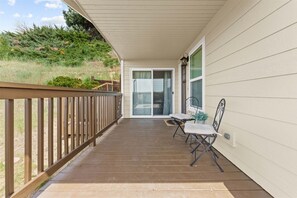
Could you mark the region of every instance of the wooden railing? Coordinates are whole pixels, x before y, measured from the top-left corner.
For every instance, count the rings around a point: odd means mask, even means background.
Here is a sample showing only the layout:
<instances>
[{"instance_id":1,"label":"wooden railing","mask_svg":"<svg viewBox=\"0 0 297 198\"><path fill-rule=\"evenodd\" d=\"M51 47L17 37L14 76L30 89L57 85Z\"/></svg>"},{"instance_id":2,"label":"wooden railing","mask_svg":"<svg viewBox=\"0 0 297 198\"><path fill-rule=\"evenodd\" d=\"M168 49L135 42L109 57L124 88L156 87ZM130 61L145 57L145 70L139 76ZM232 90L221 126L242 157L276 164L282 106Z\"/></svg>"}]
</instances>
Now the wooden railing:
<instances>
[{"instance_id":1,"label":"wooden railing","mask_svg":"<svg viewBox=\"0 0 297 198\"><path fill-rule=\"evenodd\" d=\"M96 138L100 135L121 117L121 93L105 93L92 90L71 89L32 85L28 85L8 83L0 83L0 100L5 100L5 197L26 197L58 170L89 145L96 146ZM24 186L15 193L14 164L15 152L14 135L14 120L15 112L14 108L15 100L24 100L24 144L22 145L24 149ZM37 113L37 135L37 153L37 175L32 180L32 114ZM32 111L32 104L33 100L36 105L36 112ZM46 143L47 147L45 147L45 140L47 139ZM45 129L47 133L45 138ZM45 116L47 119L45 123Z\"/></svg>"},{"instance_id":2,"label":"wooden railing","mask_svg":"<svg viewBox=\"0 0 297 198\"><path fill-rule=\"evenodd\" d=\"M113 83L106 83L102 84L92 89L95 90L102 90L109 91L113 91Z\"/></svg>"}]
</instances>

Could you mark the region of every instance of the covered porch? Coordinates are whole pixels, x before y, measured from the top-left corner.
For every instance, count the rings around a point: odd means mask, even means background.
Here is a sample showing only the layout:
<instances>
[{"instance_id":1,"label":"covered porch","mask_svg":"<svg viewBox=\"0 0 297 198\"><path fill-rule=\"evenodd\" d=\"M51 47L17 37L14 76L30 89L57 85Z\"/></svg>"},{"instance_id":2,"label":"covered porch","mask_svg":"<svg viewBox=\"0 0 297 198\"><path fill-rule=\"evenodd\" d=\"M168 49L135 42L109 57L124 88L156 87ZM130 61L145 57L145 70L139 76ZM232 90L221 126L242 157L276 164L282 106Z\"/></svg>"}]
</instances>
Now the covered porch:
<instances>
[{"instance_id":1,"label":"covered porch","mask_svg":"<svg viewBox=\"0 0 297 198\"><path fill-rule=\"evenodd\" d=\"M175 127L166 125L163 119L121 119L118 125L114 125L101 137L97 139L97 146L89 148L53 178L43 187L38 192L35 196L44 197L159 197L205 197L236 198L251 197L255 198L259 197L263 198L272 197L258 185L223 156L219 154L219 162L226 171L222 173L207 155L201 158L193 168L189 165L192 159L189 145L184 143L184 137L178 136L174 139L172 137Z\"/></svg>"}]
</instances>

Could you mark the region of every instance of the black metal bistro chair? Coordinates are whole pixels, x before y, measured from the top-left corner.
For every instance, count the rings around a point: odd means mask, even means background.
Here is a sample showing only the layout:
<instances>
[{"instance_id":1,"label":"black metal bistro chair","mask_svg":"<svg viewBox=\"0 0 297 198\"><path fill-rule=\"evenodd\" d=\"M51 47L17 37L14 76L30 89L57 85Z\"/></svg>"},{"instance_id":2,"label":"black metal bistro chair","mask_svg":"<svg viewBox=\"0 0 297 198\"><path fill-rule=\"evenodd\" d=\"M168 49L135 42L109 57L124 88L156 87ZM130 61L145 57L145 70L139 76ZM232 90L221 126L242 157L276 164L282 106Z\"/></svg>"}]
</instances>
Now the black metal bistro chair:
<instances>
[{"instance_id":1,"label":"black metal bistro chair","mask_svg":"<svg viewBox=\"0 0 297 198\"><path fill-rule=\"evenodd\" d=\"M183 134L187 134L184 131L183 127L186 122L189 121L195 121L195 117L194 117L197 113L199 109L199 101L196 97L190 96L192 97L187 98L185 102L186 102L186 113L171 114L169 115L175 122L178 125L173 135L173 139L177 133L179 128L180 128L183 133Z\"/></svg>"},{"instance_id":2,"label":"black metal bistro chair","mask_svg":"<svg viewBox=\"0 0 297 198\"><path fill-rule=\"evenodd\" d=\"M217 163L218 156L214 151L212 146L216 139L218 135L222 136L221 135L218 131L224 114L226 103L225 98L221 99L217 107L216 111L212 125L203 124L191 123L185 123L184 131L186 134L193 135L196 139L198 143L192 151L191 153L195 156L193 161L191 164L192 167L206 152L210 152L213 160L214 160L215 164L219 167L220 171L223 172L223 170L221 166ZM203 148L198 156L196 154L200 146L203 146Z\"/></svg>"}]
</instances>

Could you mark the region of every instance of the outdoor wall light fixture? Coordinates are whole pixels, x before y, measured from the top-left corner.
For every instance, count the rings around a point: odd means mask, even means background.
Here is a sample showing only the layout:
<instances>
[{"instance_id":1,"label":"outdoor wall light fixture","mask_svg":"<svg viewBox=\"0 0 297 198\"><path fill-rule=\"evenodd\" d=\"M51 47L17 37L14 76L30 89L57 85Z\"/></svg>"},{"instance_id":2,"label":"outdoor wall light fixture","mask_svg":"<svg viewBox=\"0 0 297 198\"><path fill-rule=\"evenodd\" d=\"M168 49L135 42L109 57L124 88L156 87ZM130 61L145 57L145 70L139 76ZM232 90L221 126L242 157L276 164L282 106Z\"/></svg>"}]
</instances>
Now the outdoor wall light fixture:
<instances>
[{"instance_id":1,"label":"outdoor wall light fixture","mask_svg":"<svg viewBox=\"0 0 297 198\"><path fill-rule=\"evenodd\" d=\"M181 63L181 66L187 66L187 64L189 60L189 58L187 54L186 54L180 59Z\"/></svg>"}]
</instances>

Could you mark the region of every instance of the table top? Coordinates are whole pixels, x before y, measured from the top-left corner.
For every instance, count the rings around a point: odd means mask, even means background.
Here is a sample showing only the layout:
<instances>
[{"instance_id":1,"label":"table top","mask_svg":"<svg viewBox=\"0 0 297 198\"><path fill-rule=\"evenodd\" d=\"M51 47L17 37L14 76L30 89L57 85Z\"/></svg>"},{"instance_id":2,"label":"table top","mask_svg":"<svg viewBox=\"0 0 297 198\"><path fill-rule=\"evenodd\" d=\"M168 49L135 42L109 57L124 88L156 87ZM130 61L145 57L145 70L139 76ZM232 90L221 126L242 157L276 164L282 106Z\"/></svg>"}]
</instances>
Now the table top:
<instances>
[{"instance_id":1,"label":"table top","mask_svg":"<svg viewBox=\"0 0 297 198\"><path fill-rule=\"evenodd\" d=\"M181 120L189 120L194 119L192 115L179 113L177 114L170 114L169 116L173 118L175 118Z\"/></svg>"}]
</instances>

